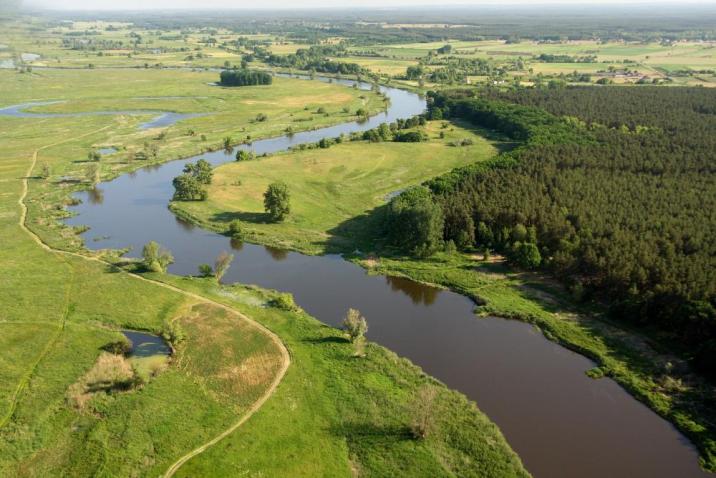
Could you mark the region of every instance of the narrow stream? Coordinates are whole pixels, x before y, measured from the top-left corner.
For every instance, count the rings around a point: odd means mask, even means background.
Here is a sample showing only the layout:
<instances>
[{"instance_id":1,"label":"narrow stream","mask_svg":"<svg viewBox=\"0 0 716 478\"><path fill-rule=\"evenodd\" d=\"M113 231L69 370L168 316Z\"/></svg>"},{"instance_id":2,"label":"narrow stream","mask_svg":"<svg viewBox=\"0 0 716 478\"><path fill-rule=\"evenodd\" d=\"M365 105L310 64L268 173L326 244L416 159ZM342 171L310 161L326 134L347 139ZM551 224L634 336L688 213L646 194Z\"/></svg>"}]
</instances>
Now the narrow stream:
<instances>
[{"instance_id":1,"label":"narrow stream","mask_svg":"<svg viewBox=\"0 0 716 478\"><path fill-rule=\"evenodd\" d=\"M638 477L651 478L710 476L699 468L696 450L683 435L609 379L591 380L584 373L594 363L547 340L528 324L495 318L476 319L470 299L451 292L435 289L403 279L367 275L363 269L336 256L313 257L251 244L232 245L230 239L180 221L166 208L173 192L171 182L188 161L204 158L217 165L234 159L220 151L141 170L99 185L100 192L77 194L83 203L73 209L77 215L66 222L71 225L87 225L92 228L82 235L90 249L133 247L130 256L138 256L144 243L154 240L171 250L177 261L169 269L174 274L195 274L200 263L211 263L221 250L233 250L236 258L225 279L291 292L299 305L325 323L337 326L348 307L358 308L369 320L369 338L412 360L430 374L470 397L497 423L530 472L537 477ZM391 101L388 111L362 123L354 122L285 137L256 141L251 148L259 154L279 151L298 144L366 129L423 112L426 103L416 95L395 88L381 88ZM352 80L339 82L351 86Z\"/></svg>"}]
</instances>

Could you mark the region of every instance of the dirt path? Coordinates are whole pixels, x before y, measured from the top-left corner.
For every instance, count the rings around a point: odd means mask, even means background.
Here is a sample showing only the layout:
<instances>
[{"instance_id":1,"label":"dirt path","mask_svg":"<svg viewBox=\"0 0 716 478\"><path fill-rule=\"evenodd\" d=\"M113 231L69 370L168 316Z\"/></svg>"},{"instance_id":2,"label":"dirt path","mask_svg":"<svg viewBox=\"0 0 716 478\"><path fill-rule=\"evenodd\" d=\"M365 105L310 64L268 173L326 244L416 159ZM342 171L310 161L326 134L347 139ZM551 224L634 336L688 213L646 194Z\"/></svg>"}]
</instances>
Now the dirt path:
<instances>
[{"instance_id":1,"label":"dirt path","mask_svg":"<svg viewBox=\"0 0 716 478\"><path fill-rule=\"evenodd\" d=\"M282 356L281 367L273 381L262 396L231 426L212 439L184 455L172 464L163 475L167 478L173 476L184 463L203 452L229 435L249 419L273 394L282 380L291 363L290 353L279 337L268 328L230 307L197 294L163 282L151 279L125 271L120 271L129 277L156 285L173 291L201 302L211 304L227 311L236 317L244 320L269 337L278 348ZM82 135L67 139L60 142L44 146L34 151L31 164L22 180L21 194L18 203L21 209L19 224L20 228L38 245L47 251L65 257L73 257L96 262L111 266L112 264L99 258L86 256L82 254L53 248L46 243L26 225L28 208L25 202L28 191L28 180L36 166L39 152L49 148L106 130L108 126ZM11 410L0 424L0 429L14 412L19 395L29 382L36 368L56 343L62 333L69 309L67 308L63 317L63 321L57 332L43 350L31 369L18 386L13 397ZM70 290L68 284L68 295Z\"/></svg>"}]
</instances>

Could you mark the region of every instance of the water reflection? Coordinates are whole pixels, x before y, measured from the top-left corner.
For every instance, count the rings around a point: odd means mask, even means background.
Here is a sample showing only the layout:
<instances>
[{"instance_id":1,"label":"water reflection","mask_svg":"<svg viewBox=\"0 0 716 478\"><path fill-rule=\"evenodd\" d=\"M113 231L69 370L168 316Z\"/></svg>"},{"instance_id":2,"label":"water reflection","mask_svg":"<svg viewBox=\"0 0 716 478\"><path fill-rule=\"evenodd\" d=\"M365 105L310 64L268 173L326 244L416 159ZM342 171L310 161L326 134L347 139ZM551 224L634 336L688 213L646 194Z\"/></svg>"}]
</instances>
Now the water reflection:
<instances>
[{"instance_id":1,"label":"water reflection","mask_svg":"<svg viewBox=\"0 0 716 478\"><path fill-rule=\"evenodd\" d=\"M280 249L269 246L264 246L265 249L272 258L277 261L281 261L285 260L288 256L288 250Z\"/></svg>"},{"instance_id":2,"label":"water reflection","mask_svg":"<svg viewBox=\"0 0 716 478\"><path fill-rule=\"evenodd\" d=\"M239 251L243 250L244 246L244 242L237 238L233 238L233 236L230 240L230 245L232 249L238 252Z\"/></svg>"},{"instance_id":3,"label":"water reflection","mask_svg":"<svg viewBox=\"0 0 716 478\"><path fill-rule=\"evenodd\" d=\"M97 205L101 205L104 201L104 194L103 190L95 186L94 188L88 191L88 198L91 204Z\"/></svg>"},{"instance_id":4,"label":"water reflection","mask_svg":"<svg viewBox=\"0 0 716 478\"><path fill-rule=\"evenodd\" d=\"M415 282L401 277L385 276L386 283L389 285L392 291L399 291L405 293L411 300L413 304L429 306L434 304L438 296L442 291L442 290Z\"/></svg>"},{"instance_id":5,"label":"water reflection","mask_svg":"<svg viewBox=\"0 0 716 478\"><path fill-rule=\"evenodd\" d=\"M193 230L197 227L192 223L190 222L180 218L181 217L176 216L175 219L176 219L176 223L184 230L188 232L194 231Z\"/></svg>"}]
</instances>

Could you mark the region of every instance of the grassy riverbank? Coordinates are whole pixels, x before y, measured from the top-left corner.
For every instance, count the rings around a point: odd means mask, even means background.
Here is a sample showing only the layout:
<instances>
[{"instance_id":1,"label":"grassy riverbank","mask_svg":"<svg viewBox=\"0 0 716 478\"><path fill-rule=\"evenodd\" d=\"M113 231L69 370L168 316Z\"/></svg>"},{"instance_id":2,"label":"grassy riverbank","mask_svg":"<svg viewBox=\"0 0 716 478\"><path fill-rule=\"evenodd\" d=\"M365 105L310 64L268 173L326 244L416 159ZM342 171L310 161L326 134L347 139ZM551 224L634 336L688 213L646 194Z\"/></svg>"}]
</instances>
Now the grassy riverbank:
<instances>
[{"instance_id":1,"label":"grassy riverbank","mask_svg":"<svg viewBox=\"0 0 716 478\"><path fill-rule=\"evenodd\" d=\"M443 128L444 122L429 122L424 129L430 140L422 143L369 143L365 141L344 143L327 148L277 154L261 160L229 163L216 168L208 199L204 202L173 202L172 209L183 217L219 232L226 231L230 222L237 219L242 221L248 240L311 254L352 250L372 241L369 216L372 210L384 204L390 195L455 168L492 157L501 144L481 136L479 131L456 125ZM274 223L268 220L263 208L263 194L269 183L288 179L292 212L284 222ZM462 140L468 140L471 144L464 146L451 145Z\"/></svg>"},{"instance_id":2,"label":"grassy riverbank","mask_svg":"<svg viewBox=\"0 0 716 478\"><path fill-rule=\"evenodd\" d=\"M555 282L538 275L516 271L505 264L501 258L484 261L481 255L439 253L431 258L419 260L408 258L387 258L355 259L372 273L400 276L450 289L472 298L479 304L478 313L517 319L535 324L549 338L594 360L599 366L589 373L596 378L607 376L612 378L656 412L673 423L699 447L703 467L712 471L716 462L716 442L712 424L716 419L716 412L713 407L714 387L692 371L686 361L643 334L609 321L599 307L576 304L565 290Z\"/></svg>"},{"instance_id":3,"label":"grassy riverbank","mask_svg":"<svg viewBox=\"0 0 716 478\"><path fill-rule=\"evenodd\" d=\"M364 476L527 476L516 455L510 451L498 429L461 394L450 390L424 373L410 362L375 344L368 344L365 358L355 358L353 346L342 332L322 324L302 311L286 311L268 307L275 294L244 286L218 286L211 280L167 276L163 280L226 304L257 320L278 334L290 349L294 363L272 400L253 417L250 422L213 448L187 463L177 476L231 475L241 471L269 476L354 476L356 472ZM423 387L434 387L437 393L434 410L435 431L424 440L416 440L411 436L409 427L414 416L415 398Z\"/></svg>"}]
</instances>

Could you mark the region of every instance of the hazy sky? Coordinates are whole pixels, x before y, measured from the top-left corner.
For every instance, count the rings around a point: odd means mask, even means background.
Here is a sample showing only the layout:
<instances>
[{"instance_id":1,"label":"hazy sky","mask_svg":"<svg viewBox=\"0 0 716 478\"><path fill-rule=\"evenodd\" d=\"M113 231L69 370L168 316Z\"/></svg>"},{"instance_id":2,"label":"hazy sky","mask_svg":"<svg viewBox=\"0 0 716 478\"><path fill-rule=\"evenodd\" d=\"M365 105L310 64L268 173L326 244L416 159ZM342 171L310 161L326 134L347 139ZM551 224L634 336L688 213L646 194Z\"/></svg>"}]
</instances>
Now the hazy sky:
<instances>
[{"instance_id":1,"label":"hazy sky","mask_svg":"<svg viewBox=\"0 0 716 478\"><path fill-rule=\"evenodd\" d=\"M605 4L644 3L655 4L676 3L675 0L611 0L541 0L537 1L521 0L449 0L445 1L435 0L371 0L344 2L337 0L262 0L258 1L236 0L23 0L25 6L58 9L106 10L111 9L204 9L227 8L263 9L274 8L288 9L322 7L390 7L416 5L468 5L537 4L542 3L575 5L582 4ZM701 4L713 4L715 0L689 0L680 3Z\"/></svg>"}]
</instances>

